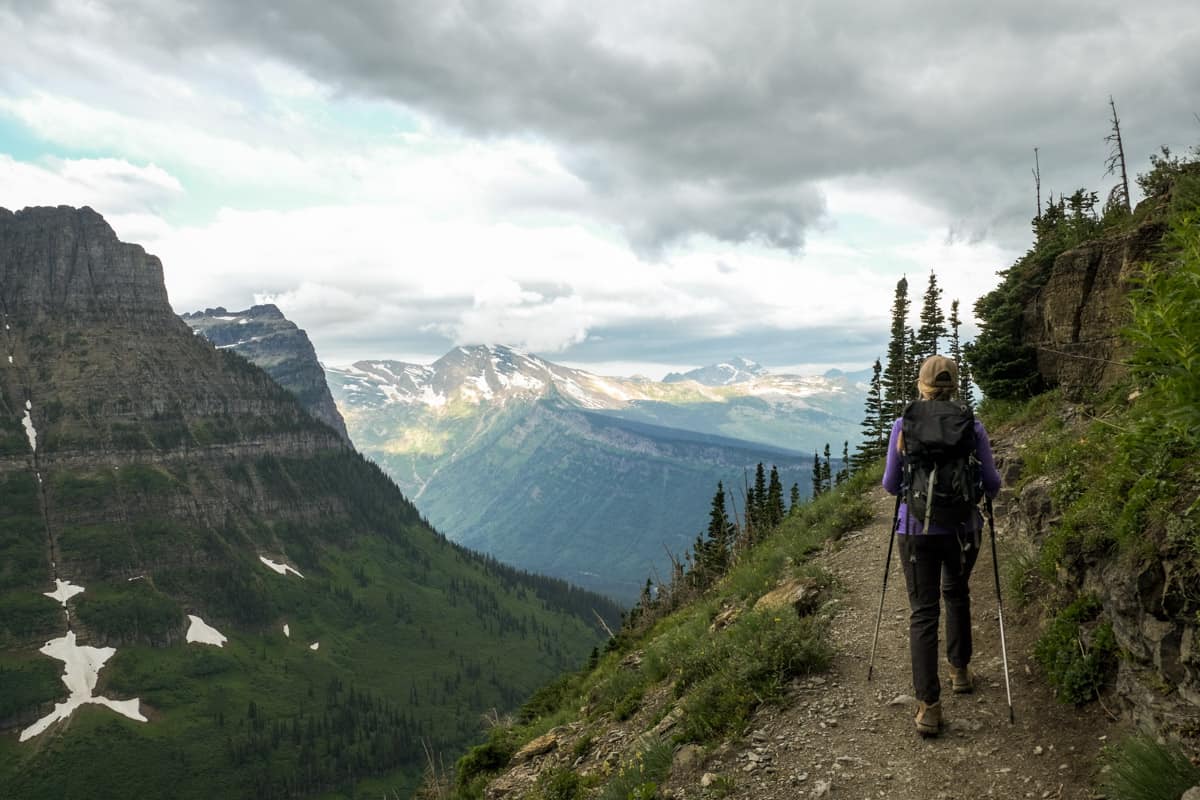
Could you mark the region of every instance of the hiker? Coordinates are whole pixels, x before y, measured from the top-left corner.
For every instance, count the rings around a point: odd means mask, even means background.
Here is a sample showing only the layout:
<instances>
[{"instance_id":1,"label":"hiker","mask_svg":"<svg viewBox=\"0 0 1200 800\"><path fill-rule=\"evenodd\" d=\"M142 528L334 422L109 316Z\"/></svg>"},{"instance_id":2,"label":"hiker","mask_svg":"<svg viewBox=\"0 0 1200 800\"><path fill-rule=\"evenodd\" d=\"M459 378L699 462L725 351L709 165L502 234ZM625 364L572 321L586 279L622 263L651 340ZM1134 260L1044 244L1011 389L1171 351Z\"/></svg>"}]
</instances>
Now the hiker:
<instances>
[{"instance_id":1,"label":"hiker","mask_svg":"<svg viewBox=\"0 0 1200 800\"><path fill-rule=\"evenodd\" d=\"M995 497L1001 484L986 431L967 406L953 402L958 386L957 364L950 358L933 354L921 364L917 384L920 396L892 426L882 486L892 495L904 493L895 522L910 606L910 645L914 691L919 703L915 723L920 735L937 735L942 723L938 667L939 589L946 606L946 649L954 693L968 693L974 688L969 664L972 654L969 578L977 558L983 530L983 518L978 508L979 484L989 498ZM933 492L928 477L917 474L931 463L919 456L946 442L927 442L940 437L958 437L959 454L955 463L944 466L942 480L935 480L940 492ZM954 470L967 473L970 489L950 503L941 488ZM935 506L934 498L944 501Z\"/></svg>"}]
</instances>

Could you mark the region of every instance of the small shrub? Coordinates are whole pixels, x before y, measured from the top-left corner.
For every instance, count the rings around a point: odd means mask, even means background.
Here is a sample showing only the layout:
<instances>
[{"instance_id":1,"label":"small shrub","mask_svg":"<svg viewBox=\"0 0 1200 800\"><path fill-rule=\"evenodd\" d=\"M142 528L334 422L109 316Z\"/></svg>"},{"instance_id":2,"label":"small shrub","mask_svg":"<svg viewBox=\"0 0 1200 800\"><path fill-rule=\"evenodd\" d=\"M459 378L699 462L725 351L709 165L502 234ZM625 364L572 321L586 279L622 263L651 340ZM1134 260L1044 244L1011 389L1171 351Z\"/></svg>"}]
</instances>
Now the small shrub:
<instances>
[{"instance_id":1,"label":"small shrub","mask_svg":"<svg viewBox=\"0 0 1200 800\"><path fill-rule=\"evenodd\" d=\"M1104 784L1112 800L1157 800L1178 798L1191 787L1200 784L1200 768L1192 764L1184 753L1174 746L1161 745L1143 734L1125 739L1107 755L1109 771Z\"/></svg>"},{"instance_id":2,"label":"small shrub","mask_svg":"<svg viewBox=\"0 0 1200 800\"><path fill-rule=\"evenodd\" d=\"M1038 577L1038 552L1030 542L1008 543L1002 562L1008 597L1016 608L1025 608L1034 599Z\"/></svg>"},{"instance_id":3,"label":"small shrub","mask_svg":"<svg viewBox=\"0 0 1200 800\"><path fill-rule=\"evenodd\" d=\"M1102 687L1116 652L1116 644L1111 625L1106 621L1094 626L1089 641L1085 643L1083 625L1096 619L1101 610L1099 602L1093 595L1078 598L1054 619L1035 645L1034 654L1059 700L1066 703L1081 704L1091 700Z\"/></svg>"},{"instance_id":4,"label":"small shrub","mask_svg":"<svg viewBox=\"0 0 1200 800\"><path fill-rule=\"evenodd\" d=\"M573 761L587 755L590 751L594 742L594 736L591 734L586 734L577 740L572 747L571 756Z\"/></svg>"},{"instance_id":5,"label":"small shrub","mask_svg":"<svg viewBox=\"0 0 1200 800\"><path fill-rule=\"evenodd\" d=\"M736 781L732 776L726 775L720 775L716 777L705 791L704 795L718 800L727 796L733 792L736 787Z\"/></svg>"},{"instance_id":6,"label":"small shrub","mask_svg":"<svg viewBox=\"0 0 1200 800\"><path fill-rule=\"evenodd\" d=\"M638 753L630 761L623 764L603 788L599 796L599 800L650 800L659 796L658 788L666 779L669 774L674 754L672 745L665 743L657 743Z\"/></svg>"},{"instance_id":7,"label":"small shrub","mask_svg":"<svg viewBox=\"0 0 1200 800\"><path fill-rule=\"evenodd\" d=\"M517 748L511 729L502 727L491 728L487 741L470 749L457 763L455 769L455 796L463 798L481 798L483 787L490 775L507 766Z\"/></svg>"},{"instance_id":8,"label":"small shrub","mask_svg":"<svg viewBox=\"0 0 1200 800\"><path fill-rule=\"evenodd\" d=\"M539 778L536 791L539 800L574 800L582 794L583 782L579 775L568 768L558 768L543 775Z\"/></svg>"}]
</instances>

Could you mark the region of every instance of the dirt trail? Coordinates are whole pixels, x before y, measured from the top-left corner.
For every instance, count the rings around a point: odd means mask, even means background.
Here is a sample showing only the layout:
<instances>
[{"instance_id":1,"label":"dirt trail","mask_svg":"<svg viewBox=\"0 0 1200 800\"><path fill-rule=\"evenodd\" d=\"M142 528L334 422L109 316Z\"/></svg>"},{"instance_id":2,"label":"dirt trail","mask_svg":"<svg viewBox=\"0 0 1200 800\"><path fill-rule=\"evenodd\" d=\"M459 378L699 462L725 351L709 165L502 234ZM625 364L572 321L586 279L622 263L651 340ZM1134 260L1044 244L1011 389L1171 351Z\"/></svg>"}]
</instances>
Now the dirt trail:
<instances>
[{"instance_id":1,"label":"dirt trail","mask_svg":"<svg viewBox=\"0 0 1200 800\"><path fill-rule=\"evenodd\" d=\"M988 538L971 579L976 683L976 693L958 696L949 691L948 666L942 669L945 728L940 738L922 739L915 732L908 641L908 605L897 551L893 558L872 682L865 681L887 547L887 530L893 508L893 499L877 489L875 519L863 530L845 536L837 547L814 559L837 576L843 588L833 620L833 639L838 652L828 674L799 681L785 707L764 711L746 741L704 766L707 771L737 777L731 798L875 797L902 800L968 800L981 797L1024 798L1092 798L1100 748L1124 732L1096 703L1079 710L1057 703L1039 676L1031 655L1038 623L1006 602L1004 615L1016 722L1009 725L1001 658L991 551Z\"/></svg>"}]
</instances>

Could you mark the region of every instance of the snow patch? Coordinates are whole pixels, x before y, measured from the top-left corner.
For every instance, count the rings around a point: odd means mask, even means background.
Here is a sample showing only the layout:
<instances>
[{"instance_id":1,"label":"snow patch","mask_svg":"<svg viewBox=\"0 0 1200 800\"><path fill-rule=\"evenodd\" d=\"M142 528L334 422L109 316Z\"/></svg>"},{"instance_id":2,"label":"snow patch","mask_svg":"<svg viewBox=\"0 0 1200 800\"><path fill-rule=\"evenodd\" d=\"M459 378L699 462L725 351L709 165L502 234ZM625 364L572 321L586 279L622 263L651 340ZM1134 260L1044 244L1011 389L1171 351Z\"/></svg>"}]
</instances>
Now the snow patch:
<instances>
[{"instance_id":1,"label":"snow patch","mask_svg":"<svg viewBox=\"0 0 1200 800\"><path fill-rule=\"evenodd\" d=\"M36 452L37 446L37 432L31 417L31 402L26 400L26 409L22 421L31 450Z\"/></svg>"},{"instance_id":2,"label":"snow patch","mask_svg":"<svg viewBox=\"0 0 1200 800\"><path fill-rule=\"evenodd\" d=\"M260 561L269 568L279 574L284 575L289 572L293 573L303 579L305 577L297 570L289 565L275 562L263 556L260 556Z\"/></svg>"},{"instance_id":3,"label":"snow patch","mask_svg":"<svg viewBox=\"0 0 1200 800\"><path fill-rule=\"evenodd\" d=\"M70 693L66 701L57 704L52 712L21 732L19 740L24 742L44 732L54 723L67 718L79 707L86 704L95 704L104 706L135 721L148 722L147 718L140 713L140 700L136 698L120 701L93 695L100 669L115 652L115 648L98 648L77 645L75 632L70 631L64 636L48 642L39 651L50 657L64 662L65 668L62 678Z\"/></svg>"},{"instance_id":4,"label":"snow patch","mask_svg":"<svg viewBox=\"0 0 1200 800\"><path fill-rule=\"evenodd\" d=\"M309 649L313 651L317 651L318 650L320 646L320 642L319 641L313 643L309 645Z\"/></svg>"},{"instance_id":5,"label":"snow patch","mask_svg":"<svg viewBox=\"0 0 1200 800\"><path fill-rule=\"evenodd\" d=\"M190 623L186 636L186 641L190 643L200 643L222 647L227 640L226 636L204 622L200 617L193 615L188 615Z\"/></svg>"},{"instance_id":6,"label":"snow patch","mask_svg":"<svg viewBox=\"0 0 1200 800\"><path fill-rule=\"evenodd\" d=\"M427 385L423 387L419 400L424 404L433 407L441 407L445 405L447 401L446 397L433 391L431 387Z\"/></svg>"},{"instance_id":7,"label":"snow patch","mask_svg":"<svg viewBox=\"0 0 1200 800\"><path fill-rule=\"evenodd\" d=\"M62 606L66 607L68 600L74 596L84 591L83 587L71 584L69 581L64 581L60 579L55 580L56 587L55 591L43 593L44 595L58 601Z\"/></svg>"}]
</instances>

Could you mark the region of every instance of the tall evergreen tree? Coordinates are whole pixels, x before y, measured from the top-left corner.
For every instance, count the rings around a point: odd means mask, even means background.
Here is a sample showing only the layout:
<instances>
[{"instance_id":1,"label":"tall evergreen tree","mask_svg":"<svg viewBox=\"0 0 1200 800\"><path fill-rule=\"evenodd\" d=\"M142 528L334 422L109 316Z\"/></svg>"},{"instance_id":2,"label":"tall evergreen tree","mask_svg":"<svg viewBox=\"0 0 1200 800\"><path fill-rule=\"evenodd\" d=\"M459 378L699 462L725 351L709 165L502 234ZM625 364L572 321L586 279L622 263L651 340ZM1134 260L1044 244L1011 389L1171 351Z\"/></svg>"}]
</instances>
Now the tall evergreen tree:
<instances>
[{"instance_id":1,"label":"tall evergreen tree","mask_svg":"<svg viewBox=\"0 0 1200 800\"><path fill-rule=\"evenodd\" d=\"M910 302L908 296L908 281L903 277L897 282L892 310L891 330L887 354L887 363L882 376L883 400L887 419L898 417L907 403L910 365L909 339L911 331L907 324Z\"/></svg>"},{"instance_id":2,"label":"tall evergreen tree","mask_svg":"<svg viewBox=\"0 0 1200 800\"><path fill-rule=\"evenodd\" d=\"M848 441L844 441L843 447L842 460L840 467L835 476L835 485L840 485L848 479L849 475L849 468L850 460L848 448Z\"/></svg>"},{"instance_id":3,"label":"tall evergreen tree","mask_svg":"<svg viewBox=\"0 0 1200 800\"><path fill-rule=\"evenodd\" d=\"M940 306L942 291L938 286L935 272L931 270L928 284L923 300L920 316L920 325L916 334L917 352L914 359L918 364L927 357L938 353L939 340L948 336L945 317Z\"/></svg>"},{"instance_id":4,"label":"tall evergreen tree","mask_svg":"<svg viewBox=\"0 0 1200 800\"><path fill-rule=\"evenodd\" d=\"M831 450L828 441L824 447L824 458L821 470L822 474L822 484L825 491L832 489Z\"/></svg>"},{"instance_id":5,"label":"tall evergreen tree","mask_svg":"<svg viewBox=\"0 0 1200 800\"><path fill-rule=\"evenodd\" d=\"M777 526L782 522L784 515L783 489L777 468L773 465L771 469L768 490L768 496L767 509L768 521L771 526Z\"/></svg>"},{"instance_id":6,"label":"tall evergreen tree","mask_svg":"<svg viewBox=\"0 0 1200 800\"><path fill-rule=\"evenodd\" d=\"M790 493L790 503L788 511L789 515L797 513L800 507L801 500L801 496L798 483L793 483Z\"/></svg>"},{"instance_id":7,"label":"tall evergreen tree","mask_svg":"<svg viewBox=\"0 0 1200 800\"><path fill-rule=\"evenodd\" d=\"M760 526L757 517L757 510L758 504L755 495L754 486L746 488L745 507L746 527L748 535L753 536L753 534Z\"/></svg>"},{"instance_id":8,"label":"tall evergreen tree","mask_svg":"<svg viewBox=\"0 0 1200 800\"><path fill-rule=\"evenodd\" d=\"M823 492L823 472L819 454L814 452L812 476L812 496L814 499L820 496Z\"/></svg>"},{"instance_id":9,"label":"tall evergreen tree","mask_svg":"<svg viewBox=\"0 0 1200 800\"><path fill-rule=\"evenodd\" d=\"M769 503L768 491L766 474L763 463L759 462L756 469L755 482L755 490L756 518L759 524L759 529L764 530L770 526Z\"/></svg>"},{"instance_id":10,"label":"tall evergreen tree","mask_svg":"<svg viewBox=\"0 0 1200 800\"><path fill-rule=\"evenodd\" d=\"M959 383L958 392L960 401L969 406L973 405L970 371L960 342L959 331L961 320L958 314L959 302L957 299L952 302L949 322L951 327L949 353L950 357L954 360L958 368Z\"/></svg>"},{"instance_id":11,"label":"tall evergreen tree","mask_svg":"<svg viewBox=\"0 0 1200 800\"><path fill-rule=\"evenodd\" d=\"M851 462L851 471L855 472L866 467L882 456L886 447L886 439L888 430L884 410L881 379L881 361L876 359L873 366L873 372L865 404L865 416L861 425L863 437Z\"/></svg>"},{"instance_id":12,"label":"tall evergreen tree","mask_svg":"<svg viewBox=\"0 0 1200 800\"><path fill-rule=\"evenodd\" d=\"M728 566L732 534L732 527L725 508L725 492L723 483L719 483L710 508L710 518L705 545L705 567L712 574L718 576L724 573Z\"/></svg>"},{"instance_id":13,"label":"tall evergreen tree","mask_svg":"<svg viewBox=\"0 0 1200 800\"><path fill-rule=\"evenodd\" d=\"M916 386L916 382L923 359L913 329L908 328L908 350L911 355L906 376L905 391L905 405L917 399L918 393Z\"/></svg>"}]
</instances>

